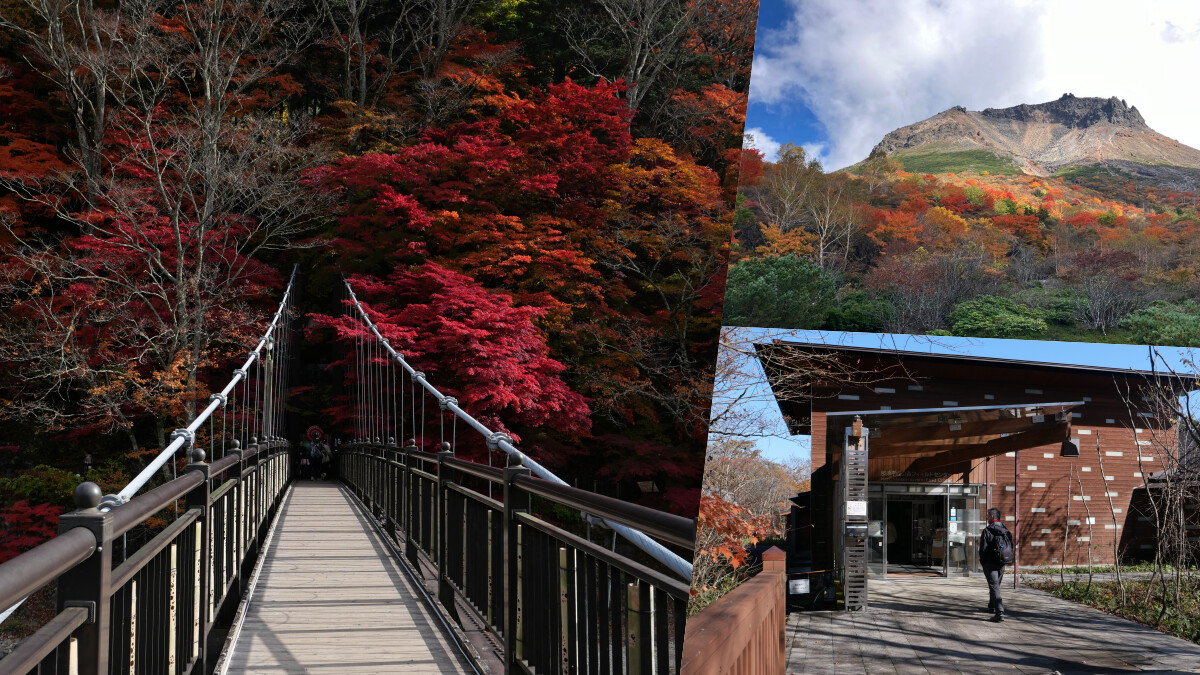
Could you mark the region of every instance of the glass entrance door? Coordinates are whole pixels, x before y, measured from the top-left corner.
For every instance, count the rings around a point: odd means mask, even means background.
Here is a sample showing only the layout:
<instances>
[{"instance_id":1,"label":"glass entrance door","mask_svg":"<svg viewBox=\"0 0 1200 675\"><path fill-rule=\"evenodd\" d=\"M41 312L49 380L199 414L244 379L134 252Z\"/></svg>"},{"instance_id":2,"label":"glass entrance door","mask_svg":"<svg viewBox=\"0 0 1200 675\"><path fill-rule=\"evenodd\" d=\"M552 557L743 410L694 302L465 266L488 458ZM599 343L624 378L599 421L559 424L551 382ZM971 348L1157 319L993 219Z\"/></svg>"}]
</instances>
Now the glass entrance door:
<instances>
[{"instance_id":1,"label":"glass entrance door","mask_svg":"<svg viewBox=\"0 0 1200 675\"><path fill-rule=\"evenodd\" d=\"M947 499L947 518L945 576L964 576L976 570L976 536L982 526L980 522L976 498L972 495L950 495Z\"/></svg>"},{"instance_id":2,"label":"glass entrance door","mask_svg":"<svg viewBox=\"0 0 1200 675\"><path fill-rule=\"evenodd\" d=\"M879 498L869 499L868 510L868 574L886 575L886 560L887 532L885 511L886 507L886 501Z\"/></svg>"},{"instance_id":3,"label":"glass entrance door","mask_svg":"<svg viewBox=\"0 0 1200 675\"><path fill-rule=\"evenodd\" d=\"M982 525L978 508L979 485L874 483L871 487L868 508L868 570L871 575L898 576L963 576L978 571L976 560L976 539Z\"/></svg>"}]
</instances>

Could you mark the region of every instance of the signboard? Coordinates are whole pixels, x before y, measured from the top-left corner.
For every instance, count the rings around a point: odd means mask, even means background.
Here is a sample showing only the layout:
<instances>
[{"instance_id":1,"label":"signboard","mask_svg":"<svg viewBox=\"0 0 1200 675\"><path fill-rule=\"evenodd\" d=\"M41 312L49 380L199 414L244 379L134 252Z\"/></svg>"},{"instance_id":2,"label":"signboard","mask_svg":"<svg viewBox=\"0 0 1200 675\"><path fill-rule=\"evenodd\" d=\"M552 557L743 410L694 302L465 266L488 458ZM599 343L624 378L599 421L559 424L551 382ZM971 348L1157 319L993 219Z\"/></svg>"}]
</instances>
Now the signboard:
<instances>
[{"instance_id":1,"label":"signboard","mask_svg":"<svg viewBox=\"0 0 1200 675\"><path fill-rule=\"evenodd\" d=\"M807 579L795 579L793 580L789 580L788 584L789 588L789 594L806 594L810 592L810 581Z\"/></svg>"},{"instance_id":2,"label":"signboard","mask_svg":"<svg viewBox=\"0 0 1200 675\"><path fill-rule=\"evenodd\" d=\"M860 501L855 500L846 502L846 516L856 516L867 517L867 501Z\"/></svg>"}]
</instances>

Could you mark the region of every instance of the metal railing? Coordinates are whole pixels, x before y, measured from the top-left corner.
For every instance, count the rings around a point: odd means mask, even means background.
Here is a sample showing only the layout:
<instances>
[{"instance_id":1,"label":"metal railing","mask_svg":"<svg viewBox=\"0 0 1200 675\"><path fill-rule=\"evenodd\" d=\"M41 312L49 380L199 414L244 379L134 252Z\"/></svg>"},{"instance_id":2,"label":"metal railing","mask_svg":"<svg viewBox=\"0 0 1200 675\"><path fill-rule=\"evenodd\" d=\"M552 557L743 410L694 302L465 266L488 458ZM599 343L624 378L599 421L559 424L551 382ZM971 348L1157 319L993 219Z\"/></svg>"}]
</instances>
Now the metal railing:
<instances>
[{"instance_id":1,"label":"metal railing","mask_svg":"<svg viewBox=\"0 0 1200 675\"><path fill-rule=\"evenodd\" d=\"M173 431L168 445L119 493L102 498L101 508L106 510L129 501L181 448L193 446L197 434L206 421L212 423L215 410L226 408L239 383L243 383L242 414L234 413L232 435L243 443L252 435L265 439L275 437L281 426L287 382L287 369L275 367L278 363L287 361L290 341L285 321L291 313L298 265L295 265L277 310L263 335L242 366L234 370L234 375L221 391L210 396L209 403L187 427ZM251 367L257 363L259 367L258 377L251 390ZM240 419L243 425L240 435L235 424ZM276 357L276 346L284 356Z\"/></svg>"},{"instance_id":2,"label":"metal railing","mask_svg":"<svg viewBox=\"0 0 1200 675\"><path fill-rule=\"evenodd\" d=\"M396 409L395 393L404 391L403 375L407 374L413 386L418 385L423 394L433 397L440 411L451 412L454 421L461 420L485 439L489 450L500 450L544 480L566 486L566 482L516 447L508 435L501 432L494 432L460 407L456 399L445 395L426 379L425 375L411 366L400 352L394 349L367 314L348 280L344 280L347 301L354 309L353 318L366 327L366 334L356 333L357 382L360 416L367 423L360 425L358 441L387 441L390 431L396 432L395 438L404 438L405 413L402 401L398 415ZM611 529L690 583L692 572L691 563L634 527L599 517L597 524ZM401 366L399 388L395 386L395 378L378 365L381 358L389 366L393 362ZM415 418L415 391L413 393L413 433L418 433ZM424 430L420 432L424 446Z\"/></svg>"},{"instance_id":3,"label":"metal railing","mask_svg":"<svg viewBox=\"0 0 1200 675\"><path fill-rule=\"evenodd\" d=\"M187 427L172 431L169 444L118 493L101 497L99 509L105 512L126 503L144 487L156 473L175 457L180 449L193 447L205 422L210 423L208 437L210 454L228 444L230 440L243 445L252 437L267 439L274 438L281 428L288 381L288 369L278 365L287 363L291 349L291 340L286 321L291 318L298 264L292 272L276 312L263 335L241 368L235 369L233 377L221 391L210 396L209 403ZM26 598L22 597L0 604L0 623L8 618ZM219 408L222 412L220 434L216 432L214 414ZM252 381L251 367L258 363L257 377ZM240 398L237 391L240 383L242 387Z\"/></svg>"},{"instance_id":4,"label":"metal railing","mask_svg":"<svg viewBox=\"0 0 1200 675\"><path fill-rule=\"evenodd\" d=\"M193 449L186 473L106 512L99 509L102 493L95 483L85 482L75 489L76 510L60 517L60 535L0 565L0 606L7 606L57 580L57 615L0 661L0 675L54 674L109 675L156 673L171 675L204 674L214 653L208 644L215 627L232 617L292 474L287 442L269 441L239 450L236 443L223 458L206 464L203 450ZM178 517L123 562L113 558L122 535L182 499L185 505Z\"/></svg>"},{"instance_id":5,"label":"metal railing","mask_svg":"<svg viewBox=\"0 0 1200 675\"><path fill-rule=\"evenodd\" d=\"M439 604L461 624L458 607L470 611L503 648L504 673L678 673L682 656L689 586L666 571L655 570L555 524L554 513L578 513L639 529L668 544L689 550L694 546L695 521L537 478L524 466L492 467L456 458L447 444L440 453L430 453L408 446L350 443L339 447L335 457L341 479L403 547L405 558L414 571L435 570Z\"/></svg>"}]
</instances>

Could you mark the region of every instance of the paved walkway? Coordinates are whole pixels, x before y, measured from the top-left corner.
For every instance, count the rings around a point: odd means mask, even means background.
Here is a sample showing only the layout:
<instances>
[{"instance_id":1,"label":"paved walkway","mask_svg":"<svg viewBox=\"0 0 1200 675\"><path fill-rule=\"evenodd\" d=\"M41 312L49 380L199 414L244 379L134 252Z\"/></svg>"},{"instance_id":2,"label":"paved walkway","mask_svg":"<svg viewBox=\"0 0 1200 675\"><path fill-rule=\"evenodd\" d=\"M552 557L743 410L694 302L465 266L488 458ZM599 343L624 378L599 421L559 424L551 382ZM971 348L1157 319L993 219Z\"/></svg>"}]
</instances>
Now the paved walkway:
<instances>
[{"instance_id":1,"label":"paved walkway","mask_svg":"<svg viewBox=\"0 0 1200 675\"><path fill-rule=\"evenodd\" d=\"M473 673L436 616L397 564L367 518L352 505L351 498L335 483L297 482L280 517L230 658L228 673L280 674L285 673L407 673Z\"/></svg>"},{"instance_id":2,"label":"paved walkway","mask_svg":"<svg viewBox=\"0 0 1200 675\"><path fill-rule=\"evenodd\" d=\"M789 617L789 673L965 673L969 674L1020 673L1102 674L1132 672L1182 673L1200 671L1200 646L1114 616L1031 589L1013 590L1007 576L1003 593L1010 619L998 625L988 621L986 584L982 578L869 581L869 608L858 612L801 612Z\"/></svg>"}]
</instances>

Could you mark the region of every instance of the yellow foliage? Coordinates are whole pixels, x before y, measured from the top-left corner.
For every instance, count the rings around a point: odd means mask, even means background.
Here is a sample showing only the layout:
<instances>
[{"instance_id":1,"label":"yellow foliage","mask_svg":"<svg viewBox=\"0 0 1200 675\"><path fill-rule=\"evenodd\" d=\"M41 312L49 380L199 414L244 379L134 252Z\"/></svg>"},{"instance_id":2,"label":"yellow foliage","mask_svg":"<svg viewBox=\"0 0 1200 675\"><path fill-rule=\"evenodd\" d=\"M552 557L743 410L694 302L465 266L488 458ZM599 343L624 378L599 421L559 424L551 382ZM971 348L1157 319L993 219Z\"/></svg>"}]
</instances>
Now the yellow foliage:
<instances>
[{"instance_id":1,"label":"yellow foliage","mask_svg":"<svg viewBox=\"0 0 1200 675\"><path fill-rule=\"evenodd\" d=\"M813 236L801 228L793 228L785 232L779 224L770 223L763 225L761 230L765 241L763 245L756 247L755 252L758 256L771 257L781 257L791 255L804 256L812 254L813 250L812 246Z\"/></svg>"}]
</instances>

